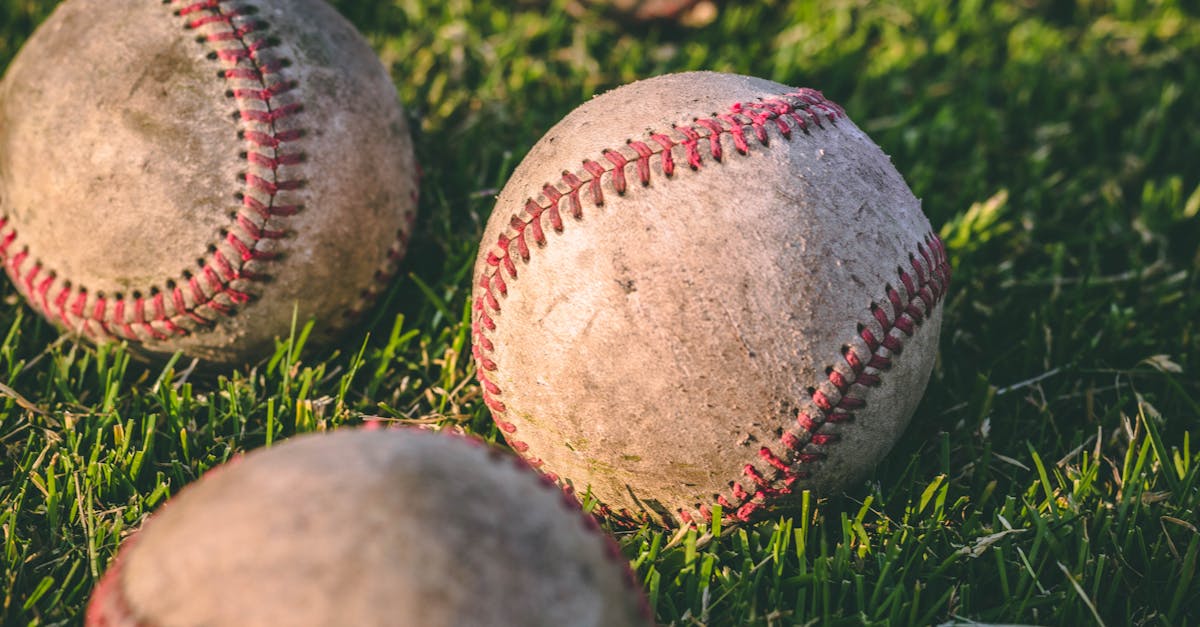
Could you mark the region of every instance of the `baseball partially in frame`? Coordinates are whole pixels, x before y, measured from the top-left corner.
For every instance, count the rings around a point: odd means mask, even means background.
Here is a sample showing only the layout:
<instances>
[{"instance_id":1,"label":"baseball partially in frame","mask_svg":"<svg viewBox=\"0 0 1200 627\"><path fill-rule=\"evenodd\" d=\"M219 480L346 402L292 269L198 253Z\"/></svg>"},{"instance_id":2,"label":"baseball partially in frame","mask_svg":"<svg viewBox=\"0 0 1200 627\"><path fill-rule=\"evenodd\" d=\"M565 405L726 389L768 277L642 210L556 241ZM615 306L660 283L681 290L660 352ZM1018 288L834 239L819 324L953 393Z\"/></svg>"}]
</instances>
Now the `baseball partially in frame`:
<instances>
[{"instance_id":1,"label":"baseball partially in frame","mask_svg":"<svg viewBox=\"0 0 1200 627\"><path fill-rule=\"evenodd\" d=\"M237 365L268 357L276 337L287 337L293 318L318 320L314 342L330 340L386 287L405 249L416 207L417 174L407 122L389 74L355 28L322 0L67 0L31 37L7 70L0 88L0 254L7 274L31 306L62 329L100 342L124 339L146 356L179 352L220 365Z\"/></svg>"},{"instance_id":2,"label":"baseball partially in frame","mask_svg":"<svg viewBox=\"0 0 1200 627\"><path fill-rule=\"evenodd\" d=\"M584 103L549 131L529 152L502 191L486 229L474 273L473 349L484 401L511 447L576 494L589 489L599 511L619 524L685 525L711 519L715 505L730 522L748 521L795 506L802 489L826 496L861 480L899 438L922 396L934 363L950 270L945 250L911 192L885 154L820 92L742 76L704 72L662 76L621 87Z\"/></svg>"},{"instance_id":3,"label":"baseball partially in frame","mask_svg":"<svg viewBox=\"0 0 1200 627\"><path fill-rule=\"evenodd\" d=\"M301 435L215 468L160 507L123 545L91 596L84 623L88 627L260 626L453 627L519 626L524 627L643 627L651 624L646 597L615 540L603 534L595 520L510 453L469 438L411 428L392 429L342 429L331 433Z\"/></svg>"}]
</instances>

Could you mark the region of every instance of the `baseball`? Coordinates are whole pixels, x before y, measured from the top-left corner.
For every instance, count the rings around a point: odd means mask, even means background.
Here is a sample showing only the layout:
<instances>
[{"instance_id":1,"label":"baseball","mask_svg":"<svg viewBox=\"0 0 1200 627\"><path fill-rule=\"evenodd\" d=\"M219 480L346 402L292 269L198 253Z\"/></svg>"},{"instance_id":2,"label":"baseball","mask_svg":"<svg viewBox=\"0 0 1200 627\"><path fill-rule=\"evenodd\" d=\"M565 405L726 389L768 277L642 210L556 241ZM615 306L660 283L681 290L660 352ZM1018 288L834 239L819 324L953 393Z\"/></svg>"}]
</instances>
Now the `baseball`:
<instances>
[{"instance_id":1,"label":"baseball","mask_svg":"<svg viewBox=\"0 0 1200 627\"><path fill-rule=\"evenodd\" d=\"M68 0L43 24L15 58L0 85L0 253L7 274L32 307L62 329L100 342L124 340L146 355L182 353L218 364L241 364L270 354L275 337L287 336L294 316L319 321L313 340L328 340L384 289L404 251L415 209L417 179L408 126L388 73L356 30L322 0Z\"/></svg>"},{"instance_id":2,"label":"baseball","mask_svg":"<svg viewBox=\"0 0 1200 627\"><path fill-rule=\"evenodd\" d=\"M637 82L598 96L570 113L535 145L503 188L487 227L474 273L473 349L484 400L513 450L578 494L587 489L616 523L685 525L711 519L718 504L725 520L748 521L795 506L803 489L825 496L861 480L896 441L919 403L934 363L950 267L942 244L889 158L835 104L816 91L743 76L687 72Z\"/></svg>"},{"instance_id":3,"label":"baseball","mask_svg":"<svg viewBox=\"0 0 1200 627\"><path fill-rule=\"evenodd\" d=\"M644 598L618 548L577 505L516 457L473 440L413 429L347 431L299 436L267 450L256 451L186 487L129 539L93 594L85 620L88 627L167 627L175 625L448 627L493 625L615 627L650 624Z\"/></svg>"}]
</instances>

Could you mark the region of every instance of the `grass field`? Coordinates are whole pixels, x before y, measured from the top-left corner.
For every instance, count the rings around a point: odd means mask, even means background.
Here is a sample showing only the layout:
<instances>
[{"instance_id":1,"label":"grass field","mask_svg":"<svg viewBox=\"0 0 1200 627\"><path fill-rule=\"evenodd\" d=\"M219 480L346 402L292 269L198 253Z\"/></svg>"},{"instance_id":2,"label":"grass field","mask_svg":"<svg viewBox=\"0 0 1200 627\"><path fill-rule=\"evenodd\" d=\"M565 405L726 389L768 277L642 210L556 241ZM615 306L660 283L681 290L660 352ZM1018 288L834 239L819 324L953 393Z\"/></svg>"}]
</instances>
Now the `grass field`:
<instances>
[{"instance_id":1,"label":"grass field","mask_svg":"<svg viewBox=\"0 0 1200 627\"><path fill-rule=\"evenodd\" d=\"M1200 114L1200 11L1194 3L1141 0L1022 2L916 0L884 6L860 0L813 4L770 1L725 7L708 26L630 25L564 5L465 0L368 2L344 0L335 4L363 31L388 64L413 120L424 179L418 227L402 278L374 315L335 352L307 351L297 339L257 365L205 380L183 359L150 367L131 360L119 347L92 348L61 337L23 305L5 280L0 308L0 615L5 625L73 624L123 536L172 494L230 456L298 433L358 424L367 416L445 425L497 439L480 398L469 357L469 272L493 196L528 148L560 117L598 91L642 77L693 68L736 72L822 89L889 153L949 246L955 270L935 372L909 431L869 480L836 498L808 501L803 516L737 529L702 529L678 538L648 529L619 536L662 625L889 625L988 622L1070 625L1200 625ZM0 4L0 68L55 4L48 0L2 0Z\"/></svg>"}]
</instances>

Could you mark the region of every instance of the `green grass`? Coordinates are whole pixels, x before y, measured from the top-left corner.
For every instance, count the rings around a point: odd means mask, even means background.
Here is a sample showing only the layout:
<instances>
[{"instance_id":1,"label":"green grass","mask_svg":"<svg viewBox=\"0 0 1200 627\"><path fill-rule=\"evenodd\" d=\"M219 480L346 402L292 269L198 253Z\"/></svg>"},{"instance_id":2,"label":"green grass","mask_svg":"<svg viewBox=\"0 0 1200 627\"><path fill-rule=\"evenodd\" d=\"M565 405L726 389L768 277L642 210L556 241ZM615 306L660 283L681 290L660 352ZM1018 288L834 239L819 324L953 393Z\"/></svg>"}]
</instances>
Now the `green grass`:
<instances>
[{"instance_id":1,"label":"green grass","mask_svg":"<svg viewBox=\"0 0 1200 627\"><path fill-rule=\"evenodd\" d=\"M814 5L773 1L727 7L704 29L625 25L591 13L573 17L564 5L468 0L368 2L337 2L387 61L412 117L425 176L418 228L403 277L377 312L334 353L305 351L298 340L255 367L204 380L182 359L162 368L140 365L116 347L95 349L64 339L25 308L5 281L0 323L0 604L4 625L73 623L122 536L177 490L229 456L301 432L357 424L367 415L443 424L497 439L472 378L468 341L470 265L495 192L541 132L590 95L624 82L668 71L706 69L739 72L822 89L891 155L949 245L955 268L937 367L910 430L869 480L837 498L808 501L803 516L737 529L707 529L677 537L645 529L619 538L664 625L927 624L958 621L1127 625L1200 625L1200 157L1200 13L1194 4L1164 0L1017 2L915 0L887 8L852 0ZM50 9L49 0L0 1L0 68Z\"/></svg>"}]
</instances>

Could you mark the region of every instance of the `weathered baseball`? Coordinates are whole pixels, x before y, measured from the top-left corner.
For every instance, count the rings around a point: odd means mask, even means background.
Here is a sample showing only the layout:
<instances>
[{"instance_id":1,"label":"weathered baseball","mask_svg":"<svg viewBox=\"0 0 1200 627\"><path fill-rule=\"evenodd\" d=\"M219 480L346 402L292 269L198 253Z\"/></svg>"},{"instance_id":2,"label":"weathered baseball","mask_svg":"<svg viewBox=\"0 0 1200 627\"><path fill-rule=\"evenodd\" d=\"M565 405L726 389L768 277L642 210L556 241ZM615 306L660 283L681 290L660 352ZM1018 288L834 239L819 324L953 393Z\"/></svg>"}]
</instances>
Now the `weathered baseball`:
<instances>
[{"instance_id":1,"label":"weathered baseball","mask_svg":"<svg viewBox=\"0 0 1200 627\"><path fill-rule=\"evenodd\" d=\"M860 480L895 443L922 396L935 358L943 297L951 275L945 252L914 197L884 153L821 93L748 77L713 73L686 73L640 81L600 96L574 110L535 145L499 195L475 268L473 333L475 359L486 404L511 446L539 468L581 493L587 487L616 521L649 520L671 526L709 518L716 503L728 519L741 522L794 504L803 488L827 495Z\"/></svg>"},{"instance_id":2,"label":"weathered baseball","mask_svg":"<svg viewBox=\"0 0 1200 627\"><path fill-rule=\"evenodd\" d=\"M617 627L647 624L645 600L616 544L551 483L536 475L519 459L476 441L414 429L346 431L297 437L268 450L254 452L187 487L131 537L94 592L85 617L88 627L267 626L456 627L478 625Z\"/></svg>"},{"instance_id":3,"label":"weathered baseball","mask_svg":"<svg viewBox=\"0 0 1200 627\"><path fill-rule=\"evenodd\" d=\"M319 320L314 340L327 339L382 289L403 252L415 209L416 171L407 124L388 73L356 30L322 0L68 0L42 25L11 64L0 87L0 251L7 273L33 308L64 329L98 341L127 340L145 354L182 352L221 364L258 360L271 350L275 336L287 336L294 314Z\"/></svg>"}]
</instances>

